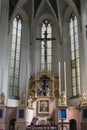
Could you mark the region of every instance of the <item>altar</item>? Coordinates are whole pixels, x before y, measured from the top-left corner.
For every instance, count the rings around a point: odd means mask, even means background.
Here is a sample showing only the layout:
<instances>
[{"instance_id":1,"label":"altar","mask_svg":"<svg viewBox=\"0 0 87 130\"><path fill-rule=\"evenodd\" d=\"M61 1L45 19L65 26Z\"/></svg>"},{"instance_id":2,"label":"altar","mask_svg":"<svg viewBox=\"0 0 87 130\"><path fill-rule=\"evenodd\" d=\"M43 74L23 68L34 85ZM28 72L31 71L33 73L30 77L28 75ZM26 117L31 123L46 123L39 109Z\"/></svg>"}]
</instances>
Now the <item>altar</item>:
<instances>
[{"instance_id":1,"label":"altar","mask_svg":"<svg viewBox=\"0 0 87 130\"><path fill-rule=\"evenodd\" d=\"M55 120L52 119L55 119L55 109L57 106L57 101L59 94L59 81L58 76L54 76L50 73L52 72L46 71L45 70L40 72L35 76L31 76L30 80L29 81L29 91L28 89L29 95L28 93L29 97L29 100L31 97L33 104L34 111L33 114L34 112L34 117L38 119L38 120L37 124L40 125L49 125L49 123L55 124ZM53 120L52 121L48 121L49 118Z\"/></svg>"},{"instance_id":2,"label":"altar","mask_svg":"<svg viewBox=\"0 0 87 130\"><path fill-rule=\"evenodd\" d=\"M52 75L51 72L45 70L40 72L36 75L31 75L30 79L29 80L28 96L27 99L27 105L26 107L25 97L23 93L21 96L20 103L18 107L17 108L17 116L16 127L14 128L21 130L22 128L29 130L30 130L32 126L35 129L33 130L44 129L49 130L53 129L57 130L57 129L61 130L61 118L64 119L64 123L67 123L67 126L69 126L69 124L67 118L67 107L66 96L64 92L60 92L62 93L60 95L59 88L59 79L58 75ZM22 125L21 129L20 128L20 124L22 123ZM69 128L70 127L67 127L65 128ZM59 124L59 128L58 126ZM61 116L62 115L64 116Z\"/></svg>"}]
</instances>

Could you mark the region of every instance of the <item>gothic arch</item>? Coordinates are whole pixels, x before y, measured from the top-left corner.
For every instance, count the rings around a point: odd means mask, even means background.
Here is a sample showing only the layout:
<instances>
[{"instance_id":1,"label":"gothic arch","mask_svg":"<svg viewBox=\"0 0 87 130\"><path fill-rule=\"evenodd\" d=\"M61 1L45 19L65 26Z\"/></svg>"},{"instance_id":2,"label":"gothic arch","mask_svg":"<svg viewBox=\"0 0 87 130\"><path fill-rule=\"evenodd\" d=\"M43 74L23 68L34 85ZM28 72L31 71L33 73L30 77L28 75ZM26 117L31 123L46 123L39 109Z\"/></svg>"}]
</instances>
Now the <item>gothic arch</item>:
<instances>
[{"instance_id":1,"label":"gothic arch","mask_svg":"<svg viewBox=\"0 0 87 130\"><path fill-rule=\"evenodd\" d=\"M46 0L46 1L42 0L41 4L40 5L37 11L37 13L35 17L35 21L38 19L38 17L41 17L41 15L43 15L44 10L46 10L46 9L49 10L45 13L49 15L49 14L55 17L55 18L58 19L56 18L56 15L54 10L49 2L49 1ZM47 6L47 8L45 6ZM46 9L45 9L46 8Z\"/></svg>"}]
</instances>

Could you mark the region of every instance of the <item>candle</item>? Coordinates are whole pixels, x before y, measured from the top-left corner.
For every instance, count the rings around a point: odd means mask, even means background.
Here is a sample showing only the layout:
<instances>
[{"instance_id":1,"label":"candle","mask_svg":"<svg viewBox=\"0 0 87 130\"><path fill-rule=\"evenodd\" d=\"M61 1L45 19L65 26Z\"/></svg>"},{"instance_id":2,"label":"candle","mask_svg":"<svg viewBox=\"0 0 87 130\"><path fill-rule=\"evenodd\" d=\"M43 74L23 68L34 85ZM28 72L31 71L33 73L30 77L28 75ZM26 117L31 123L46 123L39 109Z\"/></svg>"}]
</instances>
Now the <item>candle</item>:
<instances>
[{"instance_id":1,"label":"candle","mask_svg":"<svg viewBox=\"0 0 87 130\"><path fill-rule=\"evenodd\" d=\"M61 72L60 61L59 62L59 92L61 95Z\"/></svg>"},{"instance_id":2,"label":"candle","mask_svg":"<svg viewBox=\"0 0 87 130\"><path fill-rule=\"evenodd\" d=\"M66 62L64 60L64 79L65 91L65 95L66 93Z\"/></svg>"},{"instance_id":3,"label":"candle","mask_svg":"<svg viewBox=\"0 0 87 130\"><path fill-rule=\"evenodd\" d=\"M3 68L1 68L1 93L3 90Z\"/></svg>"},{"instance_id":4,"label":"candle","mask_svg":"<svg viewBox=\"0 0 87 130\"><path fill-rule=\"evenodd\" d=\"M0 71L0 95L2 90L1 81L2 80L1 73L1 68Z\"/></svg>"},{"instance_id":5,"label":"candle","mask_svg":"<svg viewBox=\"0 0 87 130\"><path fill-rule=\"evenodd\" d=\"M49 70L51 73L51 64L49 62Z\"/></svg>"}]
</instances>

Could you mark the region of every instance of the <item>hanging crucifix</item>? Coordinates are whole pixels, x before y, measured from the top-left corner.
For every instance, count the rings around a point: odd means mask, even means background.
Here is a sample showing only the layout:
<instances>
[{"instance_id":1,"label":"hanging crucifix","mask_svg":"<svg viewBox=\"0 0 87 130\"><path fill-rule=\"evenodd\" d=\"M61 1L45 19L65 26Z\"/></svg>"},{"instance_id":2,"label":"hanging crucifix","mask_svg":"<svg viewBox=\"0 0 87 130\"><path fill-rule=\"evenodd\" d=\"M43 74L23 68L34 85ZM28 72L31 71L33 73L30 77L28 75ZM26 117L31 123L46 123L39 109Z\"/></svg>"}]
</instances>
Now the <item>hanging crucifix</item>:
<instances>
[{"instance_id":1,"label":"hanging crucifix","mask_svg":"<svg viewBox=\"0 0 87 130\"><path fill-rule=\"evenodd\" d=\"M46 29L43 35L44 35L44 38L36 38L36 40L44 41L44 56L45 66L46 71L47 69L47 41L55 40L55 38L47 38L48 33L47 32L47 27L49 23L48 19L47 21L46 19L44 22L46 26Z\"/></svg>"},{"instance_id":2,"label":"hanging crucifix","mask_svg":"<svg viewBox=\"0 0 87 130\"><path fill-rule=\"evenodd\" d=\"M87 25L85 25L86 31L86 39L87 37Z\"/></svg>"}]
</instances>

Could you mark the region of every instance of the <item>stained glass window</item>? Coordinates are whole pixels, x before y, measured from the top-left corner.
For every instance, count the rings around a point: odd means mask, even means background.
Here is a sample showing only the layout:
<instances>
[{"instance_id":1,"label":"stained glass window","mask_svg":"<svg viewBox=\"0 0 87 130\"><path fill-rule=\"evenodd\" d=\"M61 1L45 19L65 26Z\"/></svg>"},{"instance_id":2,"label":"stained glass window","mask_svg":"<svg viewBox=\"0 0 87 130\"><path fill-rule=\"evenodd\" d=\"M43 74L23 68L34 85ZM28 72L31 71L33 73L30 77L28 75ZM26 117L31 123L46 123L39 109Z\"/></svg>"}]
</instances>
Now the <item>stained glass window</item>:
<instances>
[{"instance_id":1,"label":"stained glass window","mask_svg":"<svg viewBox=\"0 0 87 130\"><path fill-rule=\"evenodd\" d=\"M80 68L79 53L79 47L78 32L78 27L77 18L75 14L76 13L72 13L70 19L70 25L69 29L70 27L70 32L71 46L71 68L72 76L71 74L72 80L72 92L73 96L75 96L79 94L80 94Z\"/></svg>"},{"instance_id":2,"label":"stained glass window","mask_svg":"<svg viewBox=\"0 0 87 130\"><path fill-rule=\"evenodd\" d=\"M19 75L20 71L20 63L21 49L21 38L22 24L22 19L20 15L18 14L17 14L13 21L12 34L12 38L11 51L10 58L9 73L9 97L16 97L14 98L18 97L19 93L19 79L20 73Z\"/></svg>"},{"instance_id":3,"label":"stained glass window","mask_svg":"<svg viewBox=\"0 0 87 130\"><path fill-rule=\"evenodd\" d=\"M46 69L46 65L47 66L47 70L50 71L51 71L52 67L52 41L50 40L48 41L47 39L46 44L46 53L45 50L45 45L44 41L41 41L41 70ZM41 33L41 38L45 38L45 34L44 36L45 32L47 32L47 38L52 38L52 26L50 21L49 20L45 20L42 22ZM47 63L45 63L45 58L47 58Z\"/></svg>"}]
</instances>

